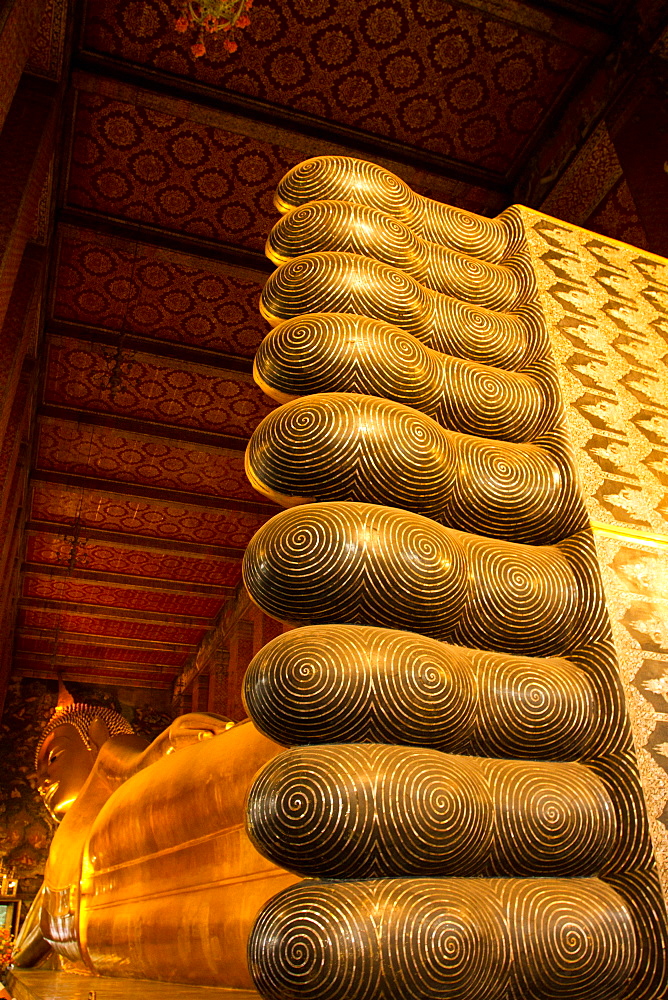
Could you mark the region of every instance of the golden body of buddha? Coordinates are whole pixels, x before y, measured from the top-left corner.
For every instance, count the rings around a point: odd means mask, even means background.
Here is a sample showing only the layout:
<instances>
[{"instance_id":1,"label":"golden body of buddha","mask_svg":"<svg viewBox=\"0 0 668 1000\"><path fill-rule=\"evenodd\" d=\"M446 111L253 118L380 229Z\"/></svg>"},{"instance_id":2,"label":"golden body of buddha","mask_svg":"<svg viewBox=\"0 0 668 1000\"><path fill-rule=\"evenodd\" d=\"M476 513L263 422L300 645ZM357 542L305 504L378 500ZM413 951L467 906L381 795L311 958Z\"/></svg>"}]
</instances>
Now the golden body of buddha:
<instances>
[{"instance_id":1,"label":"golden body of buddha","mask_svg":"<svg viewBox=\"0 0 668 1000\"><path fill-rule=\"evenodd\" d=\"M244 799L254 774L282 748L260 734L250 722L236 725L219 716L195 713L180 717L150 745L133 734L127 723L113 711L78 705L52 717L37 751L38 788L47 808L59 825L50 849L43 885L16 944L15 963L22 966L36 964L50 948L75 965L98 973L243 988L252 986L247 968L246 942L257 912L271 896L299 879L270 863L254 849L244 829Z\"/></svg>"}]
</instances>

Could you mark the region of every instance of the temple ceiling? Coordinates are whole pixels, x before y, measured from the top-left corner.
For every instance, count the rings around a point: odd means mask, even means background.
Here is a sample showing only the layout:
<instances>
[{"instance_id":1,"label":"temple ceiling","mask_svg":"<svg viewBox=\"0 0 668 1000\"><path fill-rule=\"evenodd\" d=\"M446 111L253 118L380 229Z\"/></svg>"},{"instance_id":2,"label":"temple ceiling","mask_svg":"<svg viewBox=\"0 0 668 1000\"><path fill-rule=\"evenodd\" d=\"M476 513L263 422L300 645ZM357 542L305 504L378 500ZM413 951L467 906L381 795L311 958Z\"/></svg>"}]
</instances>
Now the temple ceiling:
<instances>
[{"instance_id":1,"label":"temple ceiling","mask_svg":"<svg viewBox=\"0 0 668 1000\"><path fill-rule=\"evenodd\" d=\"M105 679L136 686L169 688L217 621L240 580L241 556L252 534L279 509L249 487L242 460L247 439L272 406L252 381L252 357L267 329L258 312L259 293L272 267L263 255L264 241L277 216L272 196L282 174L308 156L331 152L372 158L399 174L419 193L491 216L526 192L535 192L551 169L559 178L574 132L612 98L609 74L600 76L632 5L610 2L517 2L416 0L257 0L236 54L227 54L217 38L199 61L188 52L193 39L174 32L178 4L160 0L91 0L81 4L73 46L73 72L53 184L56 214L41 385L33 454L14 668L26 675ZM49 76L49 40L35 50L33 72Z\"/></svg>"}]
</instances>

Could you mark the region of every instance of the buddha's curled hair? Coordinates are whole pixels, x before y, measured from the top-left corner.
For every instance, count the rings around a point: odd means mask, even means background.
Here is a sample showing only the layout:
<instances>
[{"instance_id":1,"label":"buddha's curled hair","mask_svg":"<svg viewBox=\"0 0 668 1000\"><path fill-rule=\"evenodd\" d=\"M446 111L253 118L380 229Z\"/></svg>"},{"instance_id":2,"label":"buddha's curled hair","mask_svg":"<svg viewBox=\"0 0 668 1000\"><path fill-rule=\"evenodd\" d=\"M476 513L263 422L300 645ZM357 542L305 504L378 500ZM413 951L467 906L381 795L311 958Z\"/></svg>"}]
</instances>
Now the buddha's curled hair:
<instances>
[{"instance_id":1,"label":"buddha's curled hair","mask_svg":"<svg viewBox=\"0 0 668 1000\"><path fill-rule=\"evenodd\" d=\"M41 749L47 737L56 729L66 723L75 727L88 751L92 749L91 742L89 736L90 727L96 719L104 723L109 731L111 737L122 734L134 735L134 731L130 725L121 715L110 708L79 703L61 711L57 709L51 717L44 730L36 749L35 758L36 767Z\"/></svg>"}]
</instances>

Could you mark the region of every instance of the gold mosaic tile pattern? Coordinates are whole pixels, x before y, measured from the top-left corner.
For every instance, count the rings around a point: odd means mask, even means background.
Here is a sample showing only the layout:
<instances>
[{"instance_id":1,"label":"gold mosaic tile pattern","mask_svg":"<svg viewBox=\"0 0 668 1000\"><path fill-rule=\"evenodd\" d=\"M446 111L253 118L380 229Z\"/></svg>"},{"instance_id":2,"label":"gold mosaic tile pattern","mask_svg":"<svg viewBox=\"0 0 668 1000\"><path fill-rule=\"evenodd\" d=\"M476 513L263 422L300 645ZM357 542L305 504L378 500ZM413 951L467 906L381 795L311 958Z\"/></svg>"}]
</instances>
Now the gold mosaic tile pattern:
<instances>
[{"instance_id":1,"label":"gold mosaic tile pattern","mask_svg":"<svg viewBox=\"0 0 668 1000\"><path fill-rule=\"evenodd\" d=\"M533 212L521 209L566 406L566 417L587 508L591 519L632 727L657 862L665 895L668 889L668 260Z\"/></svg>"},{"instance_id":2,"label":"gold mosaic tile pattern","mask_svg":"<svg viewBox=\"0 0 668 1000\"><path fill-rule=\"evenodd\" d=\"M527 235L559 372L572 442L578 455L579 472L591 520L629 530L668 534L668 260L524 209Z\"/></svg>"}]
</instances>

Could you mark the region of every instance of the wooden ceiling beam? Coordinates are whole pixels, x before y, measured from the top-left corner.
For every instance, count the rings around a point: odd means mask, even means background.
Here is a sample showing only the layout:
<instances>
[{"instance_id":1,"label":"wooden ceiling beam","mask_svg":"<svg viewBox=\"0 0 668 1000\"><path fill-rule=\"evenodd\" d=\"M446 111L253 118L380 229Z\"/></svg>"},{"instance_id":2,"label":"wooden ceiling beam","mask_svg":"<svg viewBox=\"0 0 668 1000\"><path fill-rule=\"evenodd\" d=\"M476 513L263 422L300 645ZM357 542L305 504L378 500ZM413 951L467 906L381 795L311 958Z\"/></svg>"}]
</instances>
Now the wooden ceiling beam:
<instances>
[{"instance_id":1,"label":"wooden ceiling beam","mask_svg":"<svg viewBox=\"0 0 668 1000\"><path fill-rule=\"evenodd\" d=\"M16 632L17 636L36 639L54 639L67 637L67 642L118 648L135 648L159 651L167 651L177 653L190 653L198 648L197 644L175 643L162 642L154 640L138 640L130 638L116 636L112 637L64 630L44 629L33 627L17 627Z\"/></svg>"},{"instance_id":2,"label":"wooden ceiling beam","mask_svg":"<svg viewBox=\"0 0 668 1000\"><path fill-rule=\"evenodd\" d=\"M147 486L142 486L127 482L120 482L100 477L91 477L39 469L32 469L30 477L31 482L35 481L55 484L81 489L92 490L118 494L135 498L152 499L204 509L228 510L246 512L269 517L279 512L281 508L275 504L226 498Z\"/></svg>"},{"instance_id":3,"label":"wooden ceiling beam","mask_svg":"<svg viewBox=\"0 0 668 1000\"><path fill-rule=\"evenodd\" d=\"M118 619L131 623L144 622L154 624L178 625L208 629L212 626L210 617L180 615L171 613L167 614L136 609L118 608L102 605L95 605L42 598L20 597L19 606L28 609L41 611L46 610L65 612L103 619Z\"/></svg>"},{"instance_id":4,"label":"wooden ceiling beam","mask_svg":"<svg viewBox=\"0 0 668 1000\"><path fill-rule=\"evenodd\" d=\"M70 207L66 205L57 214L58 224L66 225L135 243L158 247L163 250L172 250L189 256L211 260L234 266L236 271L244 278L264 283L268 275L275 270L275 265L263 254L241 247L225 244L219 241L196 237L147 223L138 224L91 210Z\"/></svg>"},{"instance_id":5,"label":"wooden ceiling beam","mask_svg":"<svg viewBox=\"0 0 668 1000\"><path fill-rule=\"evenodd\" d=\"M96 656L86 655L80 655L76 653L54 653L33 651L17 650L15 655L19 658L23 657L38 663L51 664L55 662L85 666L89 664L92 670L99 663L110 667L131 670L163 672L167 671L173 674L179 671L179 666L168 662L157 662L142 660L127 660L123 659L115 660L111 657L98 660ZM116 647L108 647L113 651Z\"/></svg>"},{"instance_id":6,"label":"wooden ceiling beam","mask_svg":"<svg viewBox=\"0 0 668 1000\"><path fill-rule=\"evenodd\" d=\"M138 419L133 416L126 416L85 409L78 409L50 403L43 403L38 407L37 415L59 420L117 429L123 431L167 438L174 441L185 441L210 447L242 452L246 449L249 439L210 431L206 431L180 425Z\"/></svg>"},{"instance_id":7,"label":"wooden ceiling beam","mask_svg":"<svg viewBox=\"0 0 668 1000\"><path fill-rule=\"evenodd\" d=\"M90 539L140 549L146 548L158 550L170 555L177 553L212 556L238 561L242 559L245 549L210 544L188 542L177 539L163 539L118 531L111 531L46 521L32 520L26 523L27 533L44 532L61 537L76 537L83 541Z\"/></svg>"},{"instance_id":8,"label":"wooden ceiling beam","mask_svg":"<svg viewBox=\"0 0 668 1000\"><path fill-rule=\"evenodd\" d=\"M13 676L54 681L59 674L65 684L72 681L76 682L109 684L150 689L171 689L175 671L158 670L154 672L142 668L141 672L123 669L105 668L100 665L90 671L62 664L58 664L50 669L42 663L29 659L24 661L17 654L13 667Z\"/></svg>"},{"instance_id":9,"label":"wooden ceiling beam","mask_svg":"<svg viewBox=\"0 0 668 1000\"><path fill-rule=\"evenodd\" d=\"M47 563L37 563L23 562L21 572L34 573L44 576L64 577L72 581L93 582L100 582L173 593L199 594L224 597L233 593L236 587L213 584L194 583L168 580L161 578L137 576L124 573L103 572L95 570L89 570L78 567L71 569L66 566L60 566Z\"/></svg>"},{"instance_id":10,"label":"wooden ceiling beam","mask_svg":"<svg viewBox=\"0 0 668 1000\"><path fill-rule=\"evenodd\" d=\"M205 366L217 371L250 374L253 370L253 359L200 348L170 341L155 339L90 325L51 319L46 324L47 334L75 339L83 342L114 347L122 346L126 350L157 357Z\"/></svg>"},{"instance_id":11,"label":"wooden ceiling beam","mask_svg":"<svg viewBox=\"0 0 668 1000\"><path fill-rule=\"evenodd\" d=\"M573 20L597 29L607 34L612 34L616 22L623 13L630 6L629 0L615 0L610 6L604 7L594 2L590 3L585 0L523 0L524 6L540 11L546 11L562 17L567 17Z\"/></svg>"}]
</instances>

